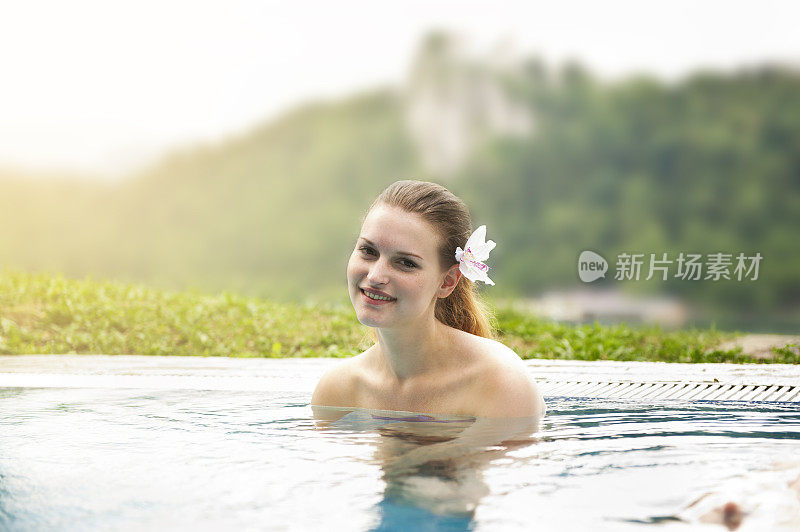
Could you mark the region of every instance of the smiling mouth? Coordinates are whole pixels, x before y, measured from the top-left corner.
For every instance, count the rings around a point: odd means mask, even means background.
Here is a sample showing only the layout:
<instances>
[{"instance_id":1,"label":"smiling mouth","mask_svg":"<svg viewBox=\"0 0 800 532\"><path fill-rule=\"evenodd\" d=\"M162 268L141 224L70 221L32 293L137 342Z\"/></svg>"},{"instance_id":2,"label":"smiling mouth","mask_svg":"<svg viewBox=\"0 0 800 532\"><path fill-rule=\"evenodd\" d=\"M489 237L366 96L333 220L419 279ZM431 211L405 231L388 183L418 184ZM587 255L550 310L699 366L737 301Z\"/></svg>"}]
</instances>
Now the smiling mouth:
<instances>
[{"instance_id":1,"label":"smiling mouth","mask_svg":"<svg viewBox=\"0 0 800 532\"><path fill-rule=\"evenodd\" d=\"M364 289L360 289L362 293L369 299L376 302L392 302L396 300L396 298L393 298L379 295Z\"/></svg>"}]
</instances>

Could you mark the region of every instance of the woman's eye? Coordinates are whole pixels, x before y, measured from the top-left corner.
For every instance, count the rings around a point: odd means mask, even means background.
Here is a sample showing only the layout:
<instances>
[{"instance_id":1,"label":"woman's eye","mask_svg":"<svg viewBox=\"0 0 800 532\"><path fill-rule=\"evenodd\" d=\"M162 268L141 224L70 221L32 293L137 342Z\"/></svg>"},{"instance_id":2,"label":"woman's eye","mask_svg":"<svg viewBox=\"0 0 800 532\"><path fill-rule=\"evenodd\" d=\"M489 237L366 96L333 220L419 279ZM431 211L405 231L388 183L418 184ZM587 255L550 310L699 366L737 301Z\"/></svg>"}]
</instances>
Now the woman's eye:
<instances>
[{"instance_id":1,"label":"woman's eye","mask_svg":"<svg viewBox=\"0 0 800 532\"><path fill-rule=\"evenodd\" d=\"M418 266L413 261L406 259L402 259L399 261L404 267L411 268L415 268ZM366 246L358 247L358 250L366 254L374 254L374 249Z\"/></svg>"}]
</instances>

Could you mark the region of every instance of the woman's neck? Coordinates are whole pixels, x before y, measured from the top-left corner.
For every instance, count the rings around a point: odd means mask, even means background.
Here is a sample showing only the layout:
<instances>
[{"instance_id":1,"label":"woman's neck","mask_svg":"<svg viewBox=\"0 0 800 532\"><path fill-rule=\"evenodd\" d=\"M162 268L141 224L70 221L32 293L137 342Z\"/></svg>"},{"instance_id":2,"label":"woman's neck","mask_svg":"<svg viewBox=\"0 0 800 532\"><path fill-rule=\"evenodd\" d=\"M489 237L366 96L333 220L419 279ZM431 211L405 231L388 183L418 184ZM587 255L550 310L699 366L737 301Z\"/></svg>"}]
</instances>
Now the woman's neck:
<instances>
[{"instance_id":1,"label":"woman's neck","mask_svg":"<svg viewBox=\"0 0 800 532\"><path fill-rule=\"evenodd\" d=\"M451 342L450 328L437 320L430 314L429 318L411 326L400 329L384 329L378 328L376 332L378 340L378 362L389 377L394 379L399 383L443 369L452 361L449 347Z\"/></svg>"}]
</instances>

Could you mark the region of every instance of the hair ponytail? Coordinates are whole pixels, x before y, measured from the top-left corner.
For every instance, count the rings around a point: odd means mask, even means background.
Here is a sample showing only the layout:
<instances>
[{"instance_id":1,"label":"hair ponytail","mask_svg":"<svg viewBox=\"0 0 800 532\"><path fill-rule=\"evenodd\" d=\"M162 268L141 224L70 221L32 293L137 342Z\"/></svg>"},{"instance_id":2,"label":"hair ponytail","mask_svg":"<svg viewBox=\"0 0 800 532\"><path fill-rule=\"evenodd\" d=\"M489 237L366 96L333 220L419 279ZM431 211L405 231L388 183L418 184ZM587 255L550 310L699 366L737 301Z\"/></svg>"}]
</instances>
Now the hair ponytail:
<instances>
[{"instance_id":1,"label":"hair ponytail","mask_svg":"<svg viewBox=\"0 0 800 532\"><path fill-rule=\"evenodd\" d=\"M462 276L452 293L448 297L438 299L435 306L435 317L444 324L482 337L493 338L495 333L490 309L476 292L475 283Z\"/></svg>"}]
</instances>

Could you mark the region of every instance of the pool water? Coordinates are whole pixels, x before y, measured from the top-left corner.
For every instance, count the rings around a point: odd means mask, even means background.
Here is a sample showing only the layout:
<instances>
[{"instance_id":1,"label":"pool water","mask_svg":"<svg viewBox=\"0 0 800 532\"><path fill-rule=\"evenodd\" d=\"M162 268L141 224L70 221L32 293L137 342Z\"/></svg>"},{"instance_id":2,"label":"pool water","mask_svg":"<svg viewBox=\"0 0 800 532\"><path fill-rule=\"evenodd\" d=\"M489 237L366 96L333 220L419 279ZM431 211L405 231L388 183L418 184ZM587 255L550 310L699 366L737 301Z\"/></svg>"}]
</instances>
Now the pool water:
<instances>
[{"instance_id":1,"label":"pool water","mask_svg":"<svg viewBox=\"0 0 800 532\"><path fill-rule=\"evenodd\" d=\"M781 403L642 401L545 396L548 411L532 435L506 437L503 421L489 427L501 436L454 445L476 423L470 417L427 417L381 411L340 411L334 421L314 419L307 392L264 391L0 387L0 530L320 530L714 530L723 528L700 523L698 515L734 496L749 513L740 530L799 529L800 503L785 485L800 474L800 415L795 404ZM711 491L695 506L689 504Z\"/></svg>"}]
</instances>

